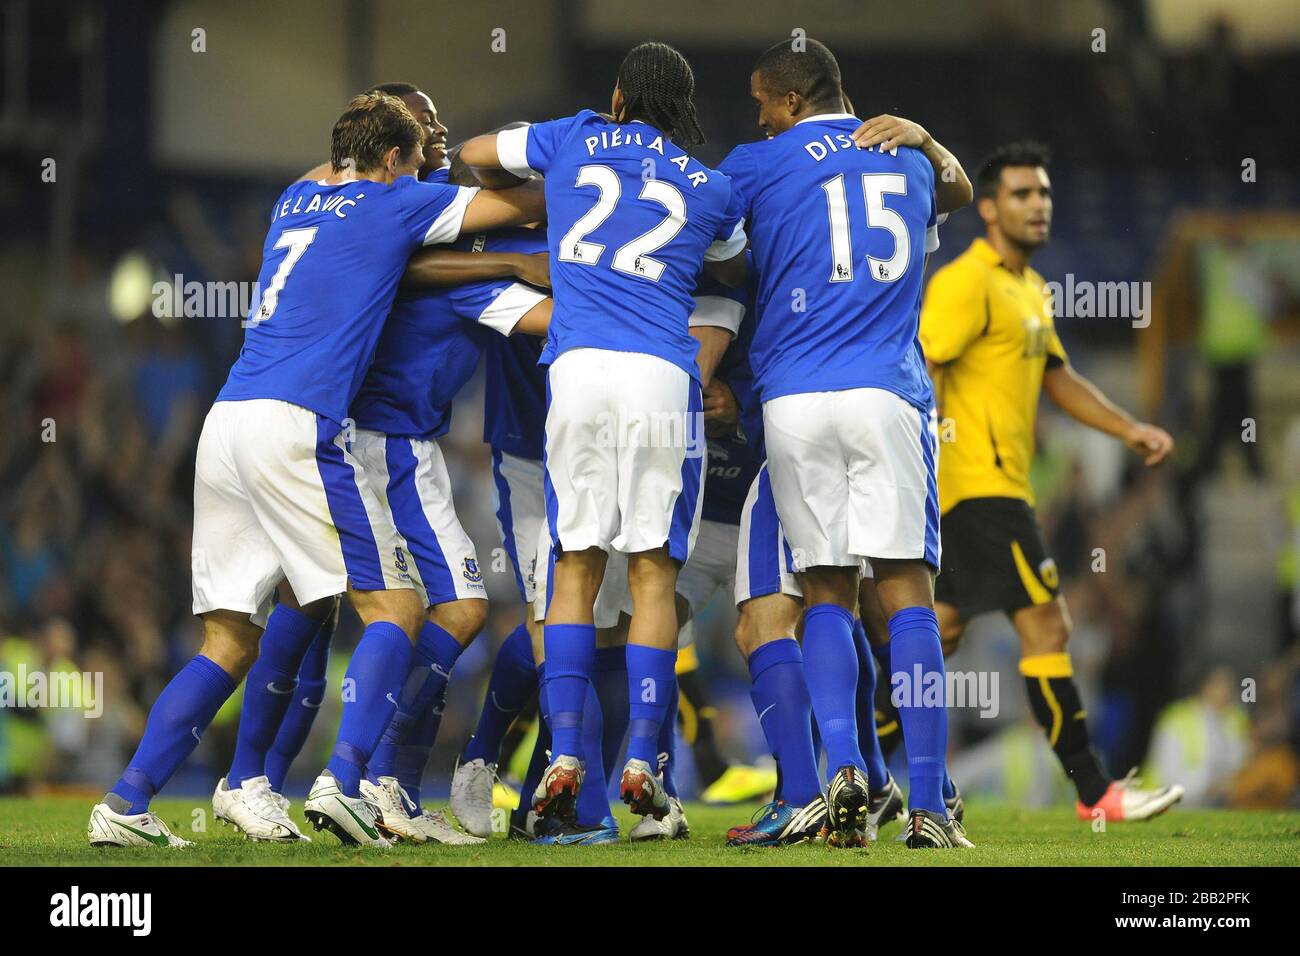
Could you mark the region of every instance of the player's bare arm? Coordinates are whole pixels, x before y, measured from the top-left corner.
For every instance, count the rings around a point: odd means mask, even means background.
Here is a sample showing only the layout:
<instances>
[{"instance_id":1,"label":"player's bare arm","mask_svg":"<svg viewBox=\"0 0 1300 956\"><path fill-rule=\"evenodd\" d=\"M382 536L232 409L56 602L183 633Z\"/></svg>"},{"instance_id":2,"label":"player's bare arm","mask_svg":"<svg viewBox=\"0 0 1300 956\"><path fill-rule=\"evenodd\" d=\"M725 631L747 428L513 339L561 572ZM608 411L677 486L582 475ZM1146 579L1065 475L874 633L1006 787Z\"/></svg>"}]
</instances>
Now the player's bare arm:
<instances>
[{"instance_id":1,"label":"player's bare arm","mask_svg":"<svg viewBox=\"0 0 1300 956\"><path fill-rule=\"evenodd\" d=\"M434 248L421 251L411 257L403 277L403 285L409 287L448 287L486 280L512 277L540 288L550 288L549 257L546 253L531 254L492 252L472 252L443 248Z\"/></svg>"},{"instance_id":2,"label":"player's bare arm","mask_svg":"<svg viewBox=\"0 0 1300 956\"><path fill-rule=\"evenodd\" d=\"M480 190L467 206L461 232L474 232L509 226L521 226L545 219L545 197L541 182L529 182L512 188L500 190Z\"/></svg>"},{"instance_id":3,"label":"player's bare arm","mask_svg":"<svg viewBox=\"0 0 1300 956\"><path fill-rule=\"evenodd\" d=\"M704 268L713 278L731 288L739 287L745 280L747 266L744 249L738 254L730 259L719 261L704 261Z\"/></svg>"},{"instance_id":4,"label":"player's bare arm","mask_svg":"<svg viewBox=\"0 0 1300 956\"><path fill-rule=\"evenodd\" d=\"M923 126L907 119L885 114L866 120L851 136L861 149L879 145L886 149L907 146L919 149L932 164L935 174L936 205L938 213L949 213L970 204L974 194L971 182L955 155L935 139Z\"/></svg>"},{"instance_id":5,"label":"player's bare arm","mask_svg":"<svg viewBox=\"0 0 1300 956\"><path fill-rule=\"evenodd\" d=\"M553 310L554 300L551 296L547 296L531 308L521 317L512 330L511 334L525 334L543 337L547 335Z\"/></svg>"},{"instance_id":6,"label":"player's bare arm","mask_svg":"<svg viewBox=\"0 0 1300 956\"><path fill-rule=\"evenodd\" d=\"M499 157L497 149L497 133L488 133L476 136L468 140L460 147L459 154L460 158L477 173L481 170L500 170L504 169Z\"/></svg>"},{"instance_id":7,"label":"player's bare arm","mask_svg":"<svg viewBox=\"0 0 1300 956\"><path fill-rule=\"evenodd\" d=\"M1144 458L1144 463L1149 467L1157 465L1164 461L1174 449L1174 440L1167 432L1155 425L1139 422L1108 399L1092 382L1080 375L1067 363L1046 370L1043 380L1043 388L1052 402L1080 423L1122 440L1130 449Z\"/></svg>"},{"instance_id":8,"label":"player's bare arm","mask_svg":"<svg viewBox=\"0 0 1300 956\"><path fill-rule=\"evenodd\" d=\"M734 337L733 333L725 327L703 325L705 326L692 326L689 331L699 344L697 359L702 387L708 389L717 366Z\"/></svg>"}]
</instances>

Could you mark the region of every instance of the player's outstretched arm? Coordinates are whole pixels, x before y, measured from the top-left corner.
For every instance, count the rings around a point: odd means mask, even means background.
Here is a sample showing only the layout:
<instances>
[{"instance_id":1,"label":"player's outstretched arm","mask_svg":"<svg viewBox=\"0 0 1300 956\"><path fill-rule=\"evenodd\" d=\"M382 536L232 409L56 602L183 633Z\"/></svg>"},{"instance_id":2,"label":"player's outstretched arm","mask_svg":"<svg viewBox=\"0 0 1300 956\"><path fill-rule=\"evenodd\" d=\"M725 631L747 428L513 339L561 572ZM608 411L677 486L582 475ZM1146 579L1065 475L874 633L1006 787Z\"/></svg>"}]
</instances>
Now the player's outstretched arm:
<instances>
[{"instance_id":1,"label":"player's outstretched arm","mask_svg":"<svg viewBox=\"0 0 1300 956\"><path fill-rule=\"evenodd\" d=\"M468 140L460 147L459 154L462 160L472 168L498 170L504 169L497 152L497 133L489 133L476 136Z\"/></svg>"},{"instance_id":2,"label":"player's outstretched arm","mask_svg":"<svg viewBox=\"0 0 1300 956\"><path fill-rule=\"evenodd\" d=\"M491 252L471 252L442 248L434 248L417 252L409 261L402 281L404 286L425 288L458 286L473 282L512 277L542 288L550 288L549 257L546 253L531 254Z\"/></svg>"},{"instance_id":3,"label":"player's outstretched arm","mask_svg":"<svg viewBox=\"0 0 1300 956\"><path fill-rule=\"evenodd\" d=\"M531 181L509 189L493 190L481 189L468 204L461 229L461 233L482 231L509 226L518 226L545 220L546 215L544 190L541 182Z\"/></svg>"},{"instance_id":4,"label":"player's outstretched arm","mask_svg":"<svg viewBox=\"0 0 1300 956\"><path fill-rule=\"evenodd\" d=\"M955 155L940 143L921 125L903 118L883 114L867 120L851 135L854 141L861 149L879 145L884 149L907 146L919 149L931 163L935 174L936 207L939 213L949 213L970 204L973 199L973 186Z\"/></svg>"},{"instance_id":5,"label":"player's outstretched arm","mask_svg":"<svg viewBox=\"0 0 1300 956\"><path fill-rule=\"evenodd\" d=\"M1109 400L1092 382L1080 375L1067 363L1047 369L1043 379L1043 387L1051 401L1078 422L1122 440L1132 451L1142 456L1147 467L1158 465L1167 458L1174 448L1174 441L1169 434L1157 426L1136 421L1132 416Z\"/></svg>"}]
</instances>

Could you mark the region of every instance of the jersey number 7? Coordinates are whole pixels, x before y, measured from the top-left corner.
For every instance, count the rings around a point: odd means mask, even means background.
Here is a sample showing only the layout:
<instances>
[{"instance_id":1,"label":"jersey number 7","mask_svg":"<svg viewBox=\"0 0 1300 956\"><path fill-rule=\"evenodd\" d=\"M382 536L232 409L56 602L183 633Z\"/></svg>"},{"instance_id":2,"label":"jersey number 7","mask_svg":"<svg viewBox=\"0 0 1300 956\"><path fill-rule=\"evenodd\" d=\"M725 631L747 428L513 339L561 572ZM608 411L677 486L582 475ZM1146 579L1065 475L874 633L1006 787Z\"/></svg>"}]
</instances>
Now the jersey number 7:
<instances>
[{"instance_id":1,"label":"jersey number 7","mask_svg":"<svg viewBox=\"0 0 1300 956\"><path fill-rule=\"evenodd\" d=\"M272 248L278 249L287 248L288 252L277 269L268 288L263 294L260 306L254 317L248 324L255 325L270 319L277 307L279 295L283 289L289 275L310 244L314 241L317 231L317 227L284 230Z\"/></svg>"},{"instance_id":2,"label":"jersey number 7","mask_svg":"<svg viewBox=\"0 0 1300 956\"><path fill-rule=\"evenodd\" d=\"M673 185L661 180L649 179L644 182L639 198L653 201L664 207L669 214L658 225L620 247L615 253L611 265L614 270L658 282L666 264L650 256L674 238L686 224L686 204L681 192ZM597 265L605 248L604 244L588 241L584 238L604 223L614 210L621 195L621 183L617 174L608 166L589 165L579 168L576 186L594 186L600 191L595 205L574 223L560 242L558 257L560 261Z\"/></svg>"},{"instance_id":3,"label":"jersey number 7","mask_svg":"<svg viewBox=\"0 0 1300 956\"><path fill-rule=\"evenodd\" d=\"M910 239L906 223L897 211L884 206L883 198L885 194L907 195L907 183L905 175L894 173L866 173L861 176L867 228L884 228L894 237L894 254L888 259L878 259L872 256L867 257L872 277L880 282L892 282L905 275L910 259ZM822 184L827 199L830 230L832 262L830 282L851 282L854 277L850 222L844 173Z\"/></svg>"}]
</instances>

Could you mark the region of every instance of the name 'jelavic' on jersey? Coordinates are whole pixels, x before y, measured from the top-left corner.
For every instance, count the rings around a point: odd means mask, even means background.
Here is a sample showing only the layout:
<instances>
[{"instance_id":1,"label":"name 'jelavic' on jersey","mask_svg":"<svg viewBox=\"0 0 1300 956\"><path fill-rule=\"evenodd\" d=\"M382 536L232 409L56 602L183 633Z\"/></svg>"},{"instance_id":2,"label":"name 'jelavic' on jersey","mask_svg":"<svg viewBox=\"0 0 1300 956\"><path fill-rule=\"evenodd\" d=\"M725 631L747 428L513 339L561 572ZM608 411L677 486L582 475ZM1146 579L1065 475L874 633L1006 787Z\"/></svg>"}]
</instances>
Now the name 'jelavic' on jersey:
<instances>
[{"instance_id":1,"label":"name 'jelavic' on jersey","mask_svg":"<svg viewBox=\"0 0 1300 956\"><path fill-rule=\"evenodd\" d=\"M308 181L290 185L277 201L265 242L259 284L262 299L249 317L244 344L216 401L276 399L304 407L341 425L366 373L411 252L420 245L450 242L459 234L466 207L477 190L420 182L406 175L389 185L367 179L331 185Z\"/></svg>"},{"instance_id":2,"label":"name 'jelavic' on jersey","mask_svg":"<svg viewBox=\"0 0 1300 956\"><path fill-rule=\"evenodd\" d=\"M933 169L921 151L906 147L888 151L858 148L850 137L861 121L847 114L825 114L806 119L771 139L737 146L720 166L743 196L751 246L759 276L756 330L750 358L762 402L790 394L872 387L891 391L922 410L930 403L931 388L917 334L925 254L938 246Z\"/></svg>"},{"instance_id":3,"label":"name 'jelavic' on jersey","mask_svg":"<svg viewBox=\"0 0 1300 956\"><path fill-rule=\"evenodd\" d=\"M665 359L697 378L696 345L688 333L692 289L705 259L726 260L738 254L746 245L740 207L727 177L701 164L654 127L639 121L618 124L586 109L574 116L498 133L497 153L503 167L518 175L544 175L555 307L543 359L548 364L567 350L584 347L651 354Z\"/></svg>"},{"instance_id":4,"label":"name 'jelavic' on jersey","mask_svg":"<svg viewBox=\"0 0 1300 956\"><path fill-rule=\"evenodd\" d=\"M506 277L453 286L400 293L379 342L372 365L350 410L356 427L404 437L431 439L445 434L450 426L453 399L471 378L489 339L505 339L523 314L547 296L545 292ZM533 229L504 229L497 232L462 236L451 248L461 251L532 252L545 251L545 239Z\"/></svg>"}]
</instances>

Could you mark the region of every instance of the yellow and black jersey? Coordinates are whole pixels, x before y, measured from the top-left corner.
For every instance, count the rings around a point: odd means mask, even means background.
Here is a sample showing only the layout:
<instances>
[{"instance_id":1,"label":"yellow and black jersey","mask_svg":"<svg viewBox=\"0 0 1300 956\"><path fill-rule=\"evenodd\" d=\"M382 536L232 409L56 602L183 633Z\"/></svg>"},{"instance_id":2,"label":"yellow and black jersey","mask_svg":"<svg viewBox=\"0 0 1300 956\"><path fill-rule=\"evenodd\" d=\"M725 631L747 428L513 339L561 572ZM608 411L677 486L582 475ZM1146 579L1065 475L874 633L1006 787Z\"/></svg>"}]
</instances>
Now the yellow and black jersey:
<instances>
[{"instance_id":1,"label":"yellow and black jersey","mask_svg":"<svg viewBox=\"0 0 1300 956\"><path fill-rule=\"evenodd\" d=\"M1042 277L1029 267L1019 276L1002 265L998 252L980 237L961 255L935 273L925 293L920 318L920 339L926 358L936 366L935 391L941 425L938 486L941 512L945 514L960 502L971 498L1010 497L1034 504L1028 475L1034 452L1034 427L1044 371L1048 366L1069 361L1054 328L1051 299Z\"/></svg>"}]
</instances>

